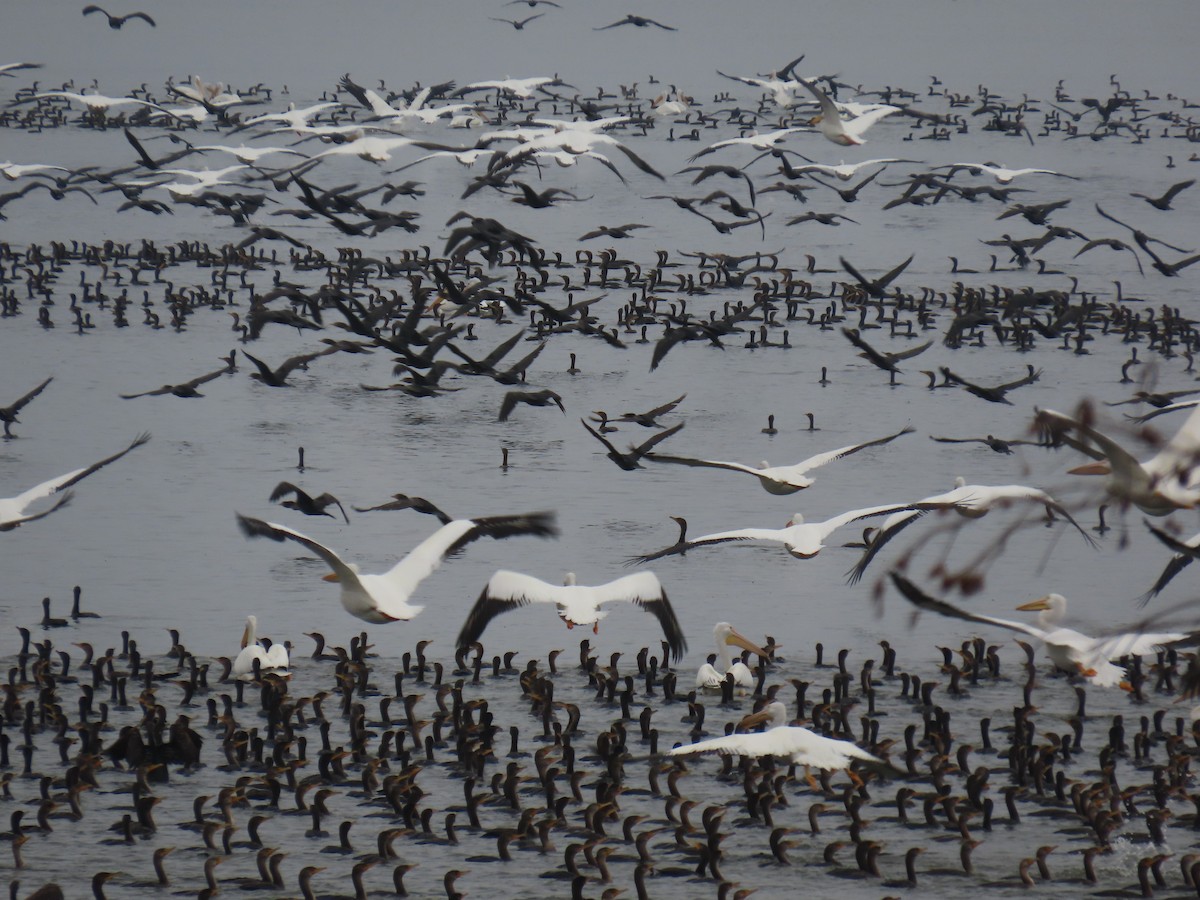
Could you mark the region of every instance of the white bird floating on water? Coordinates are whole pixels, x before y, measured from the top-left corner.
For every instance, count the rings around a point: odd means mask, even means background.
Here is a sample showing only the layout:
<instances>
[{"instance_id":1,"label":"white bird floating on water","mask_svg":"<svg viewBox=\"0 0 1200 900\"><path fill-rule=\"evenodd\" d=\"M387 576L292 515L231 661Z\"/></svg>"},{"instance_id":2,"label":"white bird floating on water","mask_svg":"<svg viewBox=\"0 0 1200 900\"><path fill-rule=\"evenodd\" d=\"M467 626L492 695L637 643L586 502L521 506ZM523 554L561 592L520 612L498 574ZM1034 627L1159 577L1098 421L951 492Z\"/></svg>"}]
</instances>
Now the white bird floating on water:
<instances>
[{"instance_id":1,"label":"white bird floating on water","mask_svg":"<svg viewBox=\"0 0 1200 900\"><path fill-rule=\"evenodd\" d=\"M269 649L264 648L257 638L257 618L253 615L248 615L241 643L242 648L232 665L231 673L237 680L248 681L254 680L254 662L258 660L260 675L272 672L277 674L286 672L290 661L286 646L282 643L272 643Z\"/></svg>"},{"instance_id":2,"label":"white bird floating on water","mask_svg":"<svg viewBox=\"0 0 1200 900\"><path fill-rule=\"evenodd\" d=\"M1141 656L1155 651L1162 646L1184 640L1190 636L1185 633L1158 633L1130 632L1095 638L1059 625L1066 613L1067 601L1063 595L1054 593L1018 606L1019 611L1039 611L1037 625L972 613L926 594L901 575L892 572L892 581L906 598L918 608L977 623L994 625L1031 636L1043 642L1049 657L1059 669L1080 675L1091 683L1101 687L1128 687L1124 669L1110 662L1123 656Z\"/></svg>"},{"instance_id":3,"label":"white bird floating on water","mask_svg":"<svg viewBox=\"0 0 1200 900\"><path fill-rule=\"evenodd\" d=\"M42 518L66 505L72 497L71 492L66 493L50 508L39 513L26 515L26 511L35 501L52 495L75 484L98 470L119 459L132 450L150 440L150 433L142 433L127 448L90 466L72 471L39 484L12 498L0 498L0 532L14 529L25 523Z\"/></svg>"},{"instance_id":4,"label":"white bird floating on water","mask_svg":"<svg viewBox=\"0 0 1200 900\"><path fill-rule=\"evenodd\" d=\"M609 612L600 608L602 604L618 602L633 603L658 619L674 659L678 660L686 651L686 640L659 579L651 572L636 573L599 585L577 585L574 573L566 573L563 585L555 585L525 574L507 570L498 570L488 581L468 616L457 639L457 646L461 648L478 641L491 621L500 614L534 603L553 603L568 628L591 625L594 633L598 633L599 623Z\"/></svg>"},{"instance_id":5,"label":"white bird floating on water","mask_svg":"<svg viewBox=\"0 0 1200 900\"><path fill-rule=\"evenodd\" d=\"M285 526L237 514L238 525L247 537L267 537L276 541L292 540L308 548L328 564L333 572L324 579L342 584L341 603L348 612L365 621L376 624L413 619L424 607L408 602L417 586L438 568L445 558L472 541L485 536L500 538L529 534L544 537L557 536L553 513L536 513L454 520L438 529L389 570L381 574L360 574L356 566L345 562L333 551L309 537Z\"/></svg>"},{"instance_id":6,"label":"white bird floating on water","mask_svg":"<svg viewBox=\"0 0 1200 900\"><path fill-rule=\"evenodd\" d=\"M718 622L713 630L720 667L719 671L710 661L699 667L695 682L696 687L702 689L719 689L727 676L732 675L736 687L749 688L754 684L753 673L747 665L739 660L733 661L729 650L729 646L737 646L756 654L762 659L767 659L770 655L768 651L754 644L741 634L729 622Z\"/></svg>"},{"instance_id":7,"label":"white bird floating on water","mask_svg":"<svg viewBox=\"0 0 1200 900\"><path fill-rule=\"evenodd\" d=\"M800 726L787 725L787 711L784 704L776 701L769 704L761 711L742 720L743 726L769 722L769 730L761 732L735 733L673 748L666 755L676 757L705 753L751 757L774 756L805 767L807 780L815 792L820 790L807 770L812 766L825 771L847 770L855 759L880 766L887 766L886 761L866 751L849 741L825 737ZM861 782L851 771L850 776Z\"/></svg>"}]
</instances>

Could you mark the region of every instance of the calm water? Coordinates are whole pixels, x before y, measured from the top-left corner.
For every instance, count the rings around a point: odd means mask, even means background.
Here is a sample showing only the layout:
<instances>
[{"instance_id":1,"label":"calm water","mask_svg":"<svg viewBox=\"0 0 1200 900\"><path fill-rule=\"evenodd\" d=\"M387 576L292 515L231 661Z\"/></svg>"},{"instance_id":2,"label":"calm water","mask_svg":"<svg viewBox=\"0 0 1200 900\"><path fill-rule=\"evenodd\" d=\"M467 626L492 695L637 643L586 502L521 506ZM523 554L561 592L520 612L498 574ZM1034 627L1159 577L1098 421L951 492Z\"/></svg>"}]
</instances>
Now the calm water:
<instances>
[{"instance_id":1,"label":"calm water","mask_svg":"<svg viewBox=\"0 0 1200 900\"><path fill-rule=\"evenodd\" d=\"M374 683L387 694L401 655L428 638L430 655L452 667L453 638L484 582L501 566L556 580L569 569L585 584L618 577L625 559L675 542L671 514L687 516L694 536L744 526L780 527L797 510L814 522L854 508L948 491L958 474L971 482L1036 484L1069 499L1088 529L1100 498L1063 473L1079 459L1034 448L1005 457L978 446L932 443L928 435L1025 437L1034 407L1070 410L1082 400L1120 401L1140 385L1119 383L1131 347L1099 334L1083 357L1045 339L1023 355L995 344L952 351L939 343L950 314L910 341L870 330L867 339L890 350L936 339L892 386L835 331L789 322L790 349L744 350L748 335L733 335L724 352L699 342L679 346L650 374L651 343L618 350L584 335L555 335L529 372L530 385L558 391L567 409L519 407L507 423L494 421L506 388L477 378L448 378L460 391L429 401L359 389L392 381L389 354L323 357L281 390L249 380L246 366L203 387L204 399L117 397L210 372L239 340L229 310L198 310L183 332L145 327L135 307L124 330L98 309L86 335L72 329L68 295L100 273L73 262L55 285L54 330L39 328L32 300L22 316L0 320L4 403L54 375L0 450L0 482L10 494L114 452L146 429L153 442L81 484L70 508L3 536L0 653L12 665L20 644L15 625L37 626L42 596L63 616L74 584L101 618L47 635L78 659L75 641L115 647L128 630L146 655L163 656L172 626L200 659L234 654L246 613L257 614L261 632L307 651L314 629L343 645L361 630L298 546L246 541L234 526L234 510L295 526L376 572L429 534L432 520L403 512L308 520L266 502L280 479L366 507L401 491L427 497L457 516L555 509L561 538L477 542L424 583L414 600L427 608L414 622L367 629L376 654ZM95 18L18 2L0 12L0 61L41 61L46 68L0 81L5 100L37 77L42 87L97 82L111 96L193 74L245 88L262 81L278 92L259 112L315 102L347 70L364 86L558 73L585 95L639 79L641 97L653 96L648 73L693 94L706 110L757 103L756 89L717 76L770 70L808 49L801 74L833 73L866 89L912 88L916 107L946 112L945 97L927 97L930 75L977 101L980 83L1009 102L1040 98L1026 118L1036 143L981 130L983 115L945 142L895 116L874 127L864 148L838 148L814 134L794 135L787 145L823 163L902 156L851 206L817 185L804 206L778 192L758 195L765 224L724 235L652 194L699 196L721 187L745 201L744 185L717 177L693 187L679 171L704 144L737 134L732 126L704 129L701 143L667 140L671 122L624 141L667 176L663 185L614 154L628 187L601 168L545 171L543 181L591 199L533 211L492 192L458 199L470 175L452 162L431 161L392 177L422 180L426 195L388 205L420 212L420 233L364 239L262 212L253 221L282 228L331 255L348 246L382 258L425 243L441 252L455 210L493 217L574 261L578 236L598 225L649 224L614 247L624 258L652 266L657 249L695 274L683 252L772 253L799 269L809 253L826 272L811 276L819 296L841 279L838 256L875 275L914 255L898 286L949 292L955 283L1080 290L1109 303L1118 289L1146 300L1133 308L1191 307L1196 271L1140 277L1128 254L1097 249L1076 260L1079 241L1056 240L1041 255L1048 270L989 272L990 239L1043 233L991 200L881 210L907 174L962 160L1050 168L1078 178L1020 178L1020 203L1072 202L1051 220L1092 237L1130 237L1095 212L1094 204L1166 241L1191 250L1200 195L1185 190L1166 213L1128 195L1156 195L1199 170L1189 141L1161 136L1169 122L1150 119L1148 139L1073 140L1039 132L1060 78L1073 100L1112 95L1111 73L1152 111L1183 115L1198 15L1191 5L1057 4L1052 18L1037 3L978 8L939 1L880 10L871 4L751 5L756 35L742 39L745 10L665 2L640 12L681 29L591 31L626 11L554 10L519 33L473 4L401 11L382 3L356 6L354 29L318 6L271 10L220 4L150 10L160 27L111 31ZM909 548L919 581L944 551L960 567L1002 534L1013 514L995 513L944 543L933 525L910 529L855 588L843 583L861 529L848 525L818 558L801 562L770 546L709 547L655 563L692 647L680 668L681 687L711 649L712 623L732 620L745 635L774 634L787 658L770 680L811 679L810 701L830 676L812 667L814 643L849 648L852 672L890 639L905 668L938 681L939 647L970 635L956 621L912 618L896 595L872 605L873 584ZM1147 589L1169 557L1131 514L1091 550L1071 530L1034 525L1013 535L972 606L996 615L1053 589L1067 595L1083 630L1109 628L1140 615L1129 599ZM110 896L140 892L153 847L174 844L178 889L202 886L200 838L177 830L197 793L213 794L240 774L221 770L216 736L205 768L162 796L158 833L114 862L98 840L126 809L128 776L108 771L83 803L88 815L26 843L23 893L53 877L81 896L93 870L119 867ZM592 412L642 411L687 393L667 423L688 423L664 448L681 455L780 464L913 426L915 434L817 471L811 490L780 499L735 473L667 466L620 472L576 421ZM246 230L186 206L169 216L117 211L113 193L53 202L41 191L5 207L0 237L15 249L52 240L237 243ZM510 864L461 861L496 853L493 839L470 833L460 847L404 846L414 895L440 895L444 870L470 868L458 887L478 895L501 864L516 896L565 896L566 886L537 879L572 839L547 858L528 850ZM525 609L492 623L487 651L517 650L517 666L565 647L557 697L584 705L584 744L620 714L597 706L574 662L579 638L545 610ZM41 132L0 129L0 158L68 166L132 164L122 132L70 126ZM771 863L762 826L739 824L728 814L725 875L768 896L794 896L796 880L838 831L801 841L791 869ZM992 831L976 851L977 883L1015 878L1016 862L1046 843L1063 844L1051 867L1077 876L1083 839L1056 833L1062 822L1026 819L1024 828ZM274 815L270 839L287 850L288 897L302 865L329 865L320 890L348 891L349 863L318 854L328 840L304 838L308 817ZM1000 645L1006 679L951 702L962 727L1020 704L1020 651L1002 632L982 635ZM926 843L921 870L957 865L959 845L889 823L878 813L884 872L897 877L906 847ZM920 371L944 365L985 385L1017 379L1033 364L1045 374L1000 406L954 390L927 391ZM656 635L637 611L615 609L592 640L601 661L622 650L622 672ZM1068 774L1085 778L1114 710L1131 720L1156 709L1090 689L1087 752ZM1044 678L1036 696L1042 731L1064 732L1076 698L1064 680ZM536 729L512 676L467 691L488 696L499 721ZM270 325L249 351L271 362L315 348L318 337ZM318 185L375 184L386 176L364 160L332 159L311 176ZM367 853L383 823L346 788L332 815L355 820L355 848ZM880 688L883 735L897 739L918 715L893 684ZM1152 361L1132 373L1166 390L1194 381L1183 356ZM685 781L694 798L738 805L742 791L704 777L720 764L706 760ZM581 286L583 267L566 269L578 298L606 294L594 310L610 325L632 288ZM439 811L463 801L454 772L431 766L421 784ZM1100 862L1109 887L1132 884L1139 850L1123 846ZM299 695L332 688L328 663L300 662L291 690ZM682 703L656 712L661 745L689 738ZM659 877L652 896L708 896L713 883ZM751 296L750 289L687 297L688 310L705 313ZM511 335L519 321L475 323L479 355ZM213 270L186 264L164 273L177 286L212 285ZM807 831L804 783L775 821ZM733 710L711 705L705 728L715 734L750 708L746 698ZM241 849L217 871L222 880L253 873L253 851ZM844 213L857 223L784 225L807 210ZM415 136L466 147L476 134L434 126ZM1164 609L1194 596L1187 571L1154 604ZM621 809L662 818L662 803L631 790ZM897 892L870 879L828 887L868 897ZM12 807L37 801L16 756ZM699 160L746 165L752 154L734 147ZM632 891L632 861L614 857L614 884ZM55 769L50 735L41 736L34 769ZM82 845L81 872L59 872L58 859ZM928 878L921 888L948 896L963 880ZM282 278L314 289L321 276L284 268ZM253 136L202 131L200 143L235 143ZM776 180L766 159L752 166L759 189ZM391 890L387 865L368 877L374 891ZM625 425L613 443L643 440L650 432ZM642 789L646 747L627 774ZM269 268L247 276L263 292L272 286ZM511 812L499 808L486 824L511 827ZM161 309L164 285L150 282L143 289ZM519 19L532 12L515 5L490 12ZM952 274L949 256L983 274ZM1082 45L1081 15L1099 32ZM1175 515L1182 532L1194 531L1194 515ZM385 170L424 153L408 147ZM216 155L181 165L222 167ZM500 470L500 447L510 447L512 467ZM1125 407L1105 412L1116 431ZM780 433L760 434L772 413ZM561 306L565 289L542 295ZM1146 833L1133 815L1126 833Z\"/></svg>"}]
</instances>

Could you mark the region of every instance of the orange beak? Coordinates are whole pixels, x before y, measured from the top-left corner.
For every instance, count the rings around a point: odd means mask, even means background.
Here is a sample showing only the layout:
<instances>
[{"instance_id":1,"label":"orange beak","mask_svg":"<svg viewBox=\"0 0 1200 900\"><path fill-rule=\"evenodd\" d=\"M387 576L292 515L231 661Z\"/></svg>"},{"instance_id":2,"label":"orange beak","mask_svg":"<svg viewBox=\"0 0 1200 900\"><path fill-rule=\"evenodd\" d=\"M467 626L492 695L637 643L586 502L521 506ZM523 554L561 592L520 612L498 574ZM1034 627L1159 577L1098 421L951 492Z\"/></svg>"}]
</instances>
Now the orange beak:
<instances>
[{"instance_id":1,"label":"orange beak","mask_svg":"<svg viewBox=\"0 0 1200 900\"><path fill-rule=\"evenodd\" d=\"M328 582L336 583L340 582L340 576L336 572L332 572L322 577L322 580Z\"/></svg>"},{"instance_id":2,"label":"orange beak","mask_svg":"<svg viewBox=\"0 0 1200 900\"><path fill-rule=\"evenodd\" d=\"M1093 462L1076 467L1068 471L1068 474L1087 475L1106 475L1111 474L1111 466L1107 460L1098 460Z\"/></svg>"}]
</instances>

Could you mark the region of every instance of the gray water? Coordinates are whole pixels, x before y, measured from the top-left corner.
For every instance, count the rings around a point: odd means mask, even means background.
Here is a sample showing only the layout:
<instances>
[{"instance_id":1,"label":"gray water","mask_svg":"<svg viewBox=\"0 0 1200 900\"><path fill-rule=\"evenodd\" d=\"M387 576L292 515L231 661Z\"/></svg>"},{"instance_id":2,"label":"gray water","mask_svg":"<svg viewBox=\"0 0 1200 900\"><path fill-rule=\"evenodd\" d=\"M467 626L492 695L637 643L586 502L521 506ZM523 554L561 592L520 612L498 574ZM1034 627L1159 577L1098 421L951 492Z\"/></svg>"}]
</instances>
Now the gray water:
<instances>
[{"instance_id":1,"label":"gray water","mask_svg":"<svg viewBox=\"0 0 1200 900\"><path fill-rule=\"evenodd\" d=\"M681 344L650 374L651 344L616 350L590 337L556 335L530 370L529 383L560 392L566 409L519 407L507 423L494 421L506 387L462 376L446 382L464 390L431 400L362 392L358 385L391 383L389 354L323 357L279 390L236 373L205 385L203 399L116 397L210 372L238 341L227 311L198 310L182 333L142 327L136 307L126 330L95 310L96 328L81 336L71 326L68 294L99 275L72 263L55 286L54 330L40 329L30 300L22 317L0 320L4 403L53 375L0 450L0 482L10 494L114 452L148 429L151 443L79 485L71 507L3 536L0 653L11 666L20 644L15 625L37 626L42 596L63 616L76 583L97 618L48 635L77 659L76 640L114 648L128 630L146 655L163 656L173 627L198 659L234 655L245 614L257 614L261 632L307 651L309 630L344 645L364 624L345 615L321 565L295 546L246 541L234 525L234 510L296 527L376 572L430 534L432 520L400 512L309 520L266 503L280 479L366 507L401 492L426 496L458 517L554 509L561 537L475 543L423 583L414 600L427 608L413 622L366 628L376 653L374 682L387 693L400 656L422 640L450 667L458 627L492 571L508 567L556 582L567 569L593 584L622 575L625 559L675 542L671 514L687 516L694 536L744 526L780 527L797 510L814 522L850 509L948 491L956 475L981 484L1036 484L1069 501L1085 529L1095 525L1101 487L1063 474L1079 457L1027 447L1008 458L978 446L931 443L928 435L1025 437L1035 407L1071 411L1081 400L1118 401L1144 385L1181 390L1194 380L1185 357L1150 360L1119 382L1130 347L1099 335L1082 357L1046 339L1022 355L994 344L951 351L939 342L948 312L920 339L936 341L892 386L837 333L789 322L790 350ZM973 5L953 3L702 6L667 2L639 11L681 30L593 30L626 10L554 9L519 33L487 15L524 17L527 7L354 5L352 25L335 7L207 4L150 9L159 27L111 31L97 18L19 1L0 11L0 61L41 61L45 68L0 81L5 99L36 78L44 89L70 79L113 96L195 74L245 88L262 81L277 93L259 112L312 103L347 70L364 86L558 73L585 94L638 80L643 99L671 82L712 110L721 91L752 107L758 93L715 74L765 72L807 51L801 74L832 73L867 90L903 86L941 113L946 99L925 94L935 72L949 92L1038 98L1037 113L1025 114L1036 143L971 128L942 143L897 115L873 127L865 148L837 148L815 135L794 135L787 145L823 162L896 156L921 162L892 165L879 182L961 160L1050 168L1079 179L1020 178L1025 204L1072 199L1053 221L1092 236L1129 236L1094 212L1094 204L1170 243L1192 248L1199 195L1183 192L1170 213L1154 210L1128 193L1156 194L1193 175L1192 142L1161 135L1168 123L1152 119L1145 142L1072 140L1038 131L1060 78L1073 99L1111 95L1110 74L1151 109L1190 113L1177 98L1193 88L1194 5L1097 3ZM628 187L600 168L547 171L543 179L591 200L533 211L487 191L459 201L469 175L452 162L427 162L393 178L422 180L426 195L389 205L420 212L420 233L349 239L324 226L256 215L332 255L343 246L381 257L426 243L440 253L456 209L496 218L573 261L578 236L599 224L650 224L614 247L622 257L652 266L655 251L732 253L774 252L799 269L808 253L832 273L812 276L818 296L842 279L838 256L875 275L914 255L900 287L948 292L955 283L1078 290L1112 301L1117 280L1150 307L1190 308L1196 271L1140 277L1128 254L1097 250L1073 260L1079 242L1056 241L1041 254L1050 270L989 272L988 238L1041 233L991 200L880 210L901 189L871 185L852 206L817 186L803 207L780 193L759 195L767 236L750 226L721 237L701 220L647 195L745 191L719 177L694 187L678 171L703 144L736 134L731 128L705 129L700 144L668 140L664 122L643 138L617 134L669 178L664 185L617 158ZM770 680L829 680L811 666L814 643L848 648L853 672L888 638L905 668L938 681L939 650L975 633L958 622L922 616L916 629L901 597L870 602L876 584L907 549L916 551L907 572L923 583L945 547L934 523L909 529L854 588L843 582L860 529L848 525L815 560L793 560L777 546L715 546L655 562L691 645L679 669L681 689L711 649L711 625L727 619L749 636L774 635L785 658ZM1093 551L1071 529L1032 526L1014 533L971 608L1009 618L1013 606L1053 590L1067 595L1081 630L1106 630L1142 615L1132 604L1170 557L1137 520L1109 515L1114 527ZM159 807L160 832L113 862L93 840L120 816L127 776L106 770L84 816L26 844L22 891L54 878L80 896L95 869L120 866L109 895L130 896L148 876L151 848L172 841L193 848L170 859L184 885L199 884L199 838L164 834L189 816L191 797L234 780L211 745L203 769ZM817 471L812 489L779 499L738 474L659 465L622 473L576 421L599 408L614 414L648 409L687 393L666 424L688 423L663 449L681 455L780 464L913 426L917 433ZM113 194L53 202L41 191L5 207L0 237L15 249L52 240L239 242L246 231L182 205L172 217L117 210ZM66 127L38 133L0 129L0 159L71 166L131 164L133 156L120 131ZM801 863L821 861L815 837L793 852L796 868L766 865L765 829L742 825L726 846L725 874L765 896L794 896ZM516 649L518 666L560 647L573 662L580 637L543 609L524 609L491 624L487 653ZM467 867L459 889L487 891L489 866L460 858L496 852L490 838L473 834L458 848L406 847L415 895L440 895L442 871ZM1017 860L1058 837L1055 823L1026 819L1024 829L993 831L976 851L977 883L1014 877ZM1008 679L952 703L963 723L1019 705L1021 651L1002 632L983 633L999 645ZM955 390L928 391L920 371L944 365L985 385L1016 379L1032 364L1045 374L1002 407ZM620 650L626 672L639 647L658 644L645 615L618 608L589 639L601 661ZM290 889L301 866L326 863L304 817L274 816ZM509 896L563 896L535 876L561 858L524 852L503 869ZM949 564L964 567L1015 519L1000 511L954 535ZM1045 677L1036 693L1043 731L1065 731L1075 696L1064 680ZM1088 691L1095 752L1113 711L1133 719L1173 699L1136 707L1120 692ZM272 362L316 347L316 337L271 325L249 351ZM565 665L557 696L583 704L591 737L620 713L591 707L585 678ZM382 176L369 162L334 158L312 175L317 184L376 183ZM878 822L884 870L898 874L905 848L930 838ZM503 724L526 724L514 677L484 688ZM898 740L915 713L888 685L883 734ZM457 782L432 768L421 783L438 809L462 800ZM1102 858L1108 887L1133 884L1137 850ZM686 786L708 802L739 803L742 791L692 774ZM662 707L654 719L664 745L689 738L680 707ZM652 896L708 896L713 882L655 878ZM293 693L331 689L327 665L297 663ZM844 212L859 224L783 226L808 209ZM511 335L519 323L476 322L480 353ZM958 842L929 844L920 869L957 865ZM687 298L696 313L750 298L749 289ZM177 285L211 285L212 270L187 264L163 274ZM1168 609L1193 597L1188 570L1150 608ZM806 830L807 788L800 781L782 822ZM813 888L874 896L896 891L870 880ZM610 287L596 308L610 325L630 290ZM252 852L242 850L217 870L220 879L253 872ZM475 135L437 126L418 136L466 147ZM750 709L746 698L734 709L709 708L708 733ZM662 816L660 806L630 792L621 809ZM34 800L37 784L17 777L10 806ZM378 830L364 814L354 831L364 853ZM752 156L735 148L700 160L745 165ZM868 331L872 344L898 350L916 342ZM1105 425L1133 441L1119 408L1105 411ZM950 894L962 879L922 880L922 891ZM321 276L283 268L282 277L315 289ZM347 863L323 872L324 891L346 881ZM358 817L358 803L333 800L334 816ZM632 892L632 864L623 861L614 882ZM649 432L625 425L613 443L644 439ZM80 871L61 871L57 858L77 850ZM390 886L382 865L367 880L381 894ZM1064 845L1053 868L1079 872ZM753 167L760 187L773 180L766 159ZM261 292L271 287L271 269L249 274ZM203 142L230 143L253 136L210 133ZM163 285L129 288L160 303ZM952 275L948 256L983 274ZM512 467L500 470L500 447L510 448ZM420 155L400 150L388 169ZM1172 517L1190 535L1193 514ZM628 778L644 786L644 760ZM779 434L759 433L773 413ZM182 165L221 167L222 157ZM582 372L566 374L571 351Z\"/></svg>"}]
</instances>

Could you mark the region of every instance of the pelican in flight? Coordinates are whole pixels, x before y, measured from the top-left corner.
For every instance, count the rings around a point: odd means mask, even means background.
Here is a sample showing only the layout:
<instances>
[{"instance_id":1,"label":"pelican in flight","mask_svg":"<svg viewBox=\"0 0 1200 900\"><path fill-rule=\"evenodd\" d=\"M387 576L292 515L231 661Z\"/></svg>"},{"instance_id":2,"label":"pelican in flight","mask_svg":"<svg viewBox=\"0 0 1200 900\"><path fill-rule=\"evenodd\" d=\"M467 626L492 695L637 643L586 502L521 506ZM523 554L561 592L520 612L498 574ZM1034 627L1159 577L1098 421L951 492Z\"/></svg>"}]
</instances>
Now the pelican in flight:
<instances>
[{"instance_id":1,"label":"pelican in flight","mask_svg":"<svg viewBox=\"0 0 1200 900\"><path fill-rule=\"evenodd\" d=\"M747 665L739 660L732 661L729 646L737 646L756 654L765 661L770 655L768 651L754 644L741 634L729 622L719 622L714 628L713 632L717 649L717 654L721 667L719 671L712 662L707 662L700 667L697 673L695 684L697 688L719 689L727 675L732 675L736 687L749 688L754 684L753 673Z\"/></svg>"},{"instance_id":2,"label":"pelican in flight","mask_svg":"<svg viewBox=\"0 0 1200 900\"><path fill-rule=\"evenodd\" d=\"M788 495L809 487L815 482L806 473L825 464L841 459L869 447L886 444L905 434L911 433L914 429L909 426L898 432L882 438L840 448L812 456L794 465L772 467L765 460L758 469L738 463L680 457L650 453L645 457L656 462L676 463L693 467L710 467L742 472L755 476L766 491L778 495Z\"/></svg>"},{"instance_id":3,"label":"pelican in flight","mask_svg":"<svg viewBox=\"0 0 1200 900\"><path fill-rule=\"evenodd\" d=\"M457 640L459 649L479 640L489 623L500 614L534 603L553 603L568 628L591 625L594 633L598 633L599 623L608 613L600 605L615 602L633 603L658 619L675 660L680 659L686 651L686 640L659 579L651 572L636 573L599 585L578 585L574 572L567 572L562 585L555 585L525 574L500 569L488 581L464 623Z\"/></svg>"},{"instance_id":4,"label":"pelican in flight","mask_svg":"<svg viewBox=\"0 0 1200 900\"><path fill-rule=\"evenodd\" d=\"M918 608L973 622L993 625L1036 638L1044 643L1048 655L1058 669L1081 675L1091 683L1101 687L1127 686L1124 669L1110 661L1126 655L1144 655L1155 651L1161 646L1183 640L1190 636L1183 633L1155 633L1131 632L1096 638L1059 625L1066 613L1067 601L1062 594L1052 593L1016 607L1020 611L1039 611L1037 625L972 613L927 595L900 574L893 572L890 577L902 594Z\"/></svg>"},{"instance_id":5,"label":"pelican in flight","mask_svg":"<svg viewBox=\"0 0 1200 900\"><path fill-rule=\"evenodd\" d=\"M259 660L260 675L272 671L277 673L286 672L289 666L289 656L285 645L281 643L272 643L269 649L264 648L257 638L257 618L253 615L248 615L241 643L241 649L232 666L232 675L239 680L250 681L254 679L254 661Z\"/></svg>"},{"instance_id":6,"label":"pelican in flight","mask_svg":"<svg viewBox=\"0 0 1200 900\"><path fill-rule=\"evenodd\" d=\"M424 608L408 602L418 585L438 568L445 558L480 537L489 536L497 539L527 534L545 537L558 535L553 513L537 513L454 520L438 529L389 570L381 574L360 574L356 565L345 562L333 551L311 538L285 526L237 514L238 525L247 537L266 537L276 541L292 540L306 547L327 563L333 571L324 580L341 583L341 603L346 610L356 617L373 624L410 620Z\"/></svg>"},{"instance_id":7,"label":"pelican in flight","mask_svg":"<svg viewBox=\"0 0 1200 900\"><path fill-rule=\"evenodd\" d=\"M828 95L806 79L799 80L819 102L821 113L810 120L809 124L818 126L823 136L831 142L844 146L855 146L864 144L863 136L868 129L878 121L891 114L900 111L898 107L881 105L853 119L847 120L843 118L837 107Z\"/></svg>"},{"instance_id":8,"label":"pelican in flight","mask_svg":"<svg viewBox=\"0 0 1200 900\"><path fill-rule=\"evenodd\" d=\"M1196 408L1188 417L1178 431L1157 454L1144 462L1139 462L1133 455L1114 440L1090 426L1087 422L1052 410L1039 410L1034 421L1048 441L1056 445L1065 443L1092 457L1096 461L1068 470L1070 474L1103 474L1108 476L1105 487L1109 494L1125 503L1132 503L1149 516L1165 516L1177 510L1194 508L1200 500L1200 470L1196 467L1200 458L1200 408Z\"/></svg>"},{"instance_id":9,"label":"pelican in flight","mask_svg":"<svg viewBox=\"0 0 1200 900\"><path fill-rule=\"evenodd\" d=\"M888 766L884 760L866 751L849 741L824 737L800 726L789 725L785 704L776 701L768 704L763 710L742 720L742 726L751 726L765 722L769 724L769 729L761 732L735 733L673 748L667 755L674 757L706 753L752 757L774 756L805 767L807 780L815 792L820 790L809 771L810 766L824 771L847 770L855 759L878 766ZM851 771L850 776L861 783Z\"/></svg>"},{"instance_id":10,"label":"pelican in flight","mask_svg":"<svg viewBox=\"0 0 1200 900\"><path fill-rule=\"evenodd\" d=\"M684 553L696 547L735 541L767 541L781 543L790 554L801 559L808 559L816 556L825 545L825 541L836 529L860 519L897 512L901 510L919 508L914 504L900 503L851 510L821 522L806 523L801 513L795 514L783 529L755 528L744 528L709 534L690 541L683 541L657 552L632 558L630 564L644 563L666 556Z\"/></svg>"},{"instance_id":11,"label":"pelican in flight","mask_svg":"<svg viewBox=\"0 0 1200 900\"><path fill-rule=\"evenodd\" d=\"M67 492L50 508L39 513L27 515L26 511L35 501L55 494L73 485L102 468L119 459L135 448L147 442L150 438L150 433L142 433L127 448L90 466L72 471L39 484L12 498L0 498L0 531L8 531L16 528L25 523L42 518L66 505L72 497L71 492Z\"/></svg>"}]
</instances>

